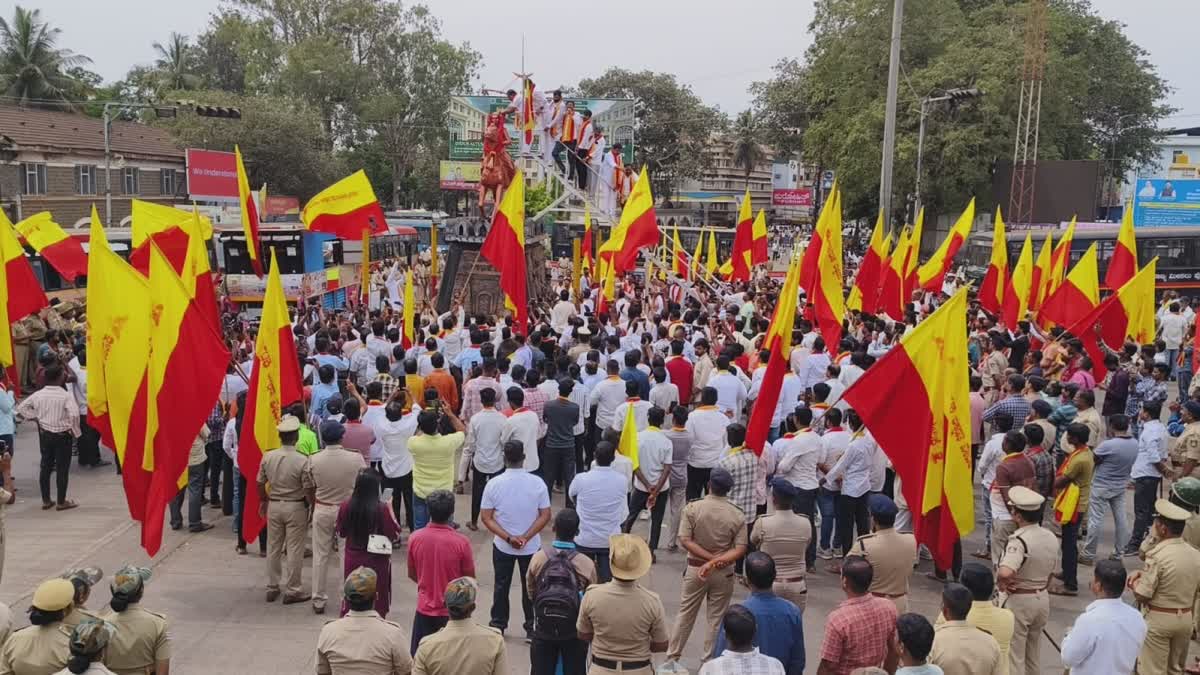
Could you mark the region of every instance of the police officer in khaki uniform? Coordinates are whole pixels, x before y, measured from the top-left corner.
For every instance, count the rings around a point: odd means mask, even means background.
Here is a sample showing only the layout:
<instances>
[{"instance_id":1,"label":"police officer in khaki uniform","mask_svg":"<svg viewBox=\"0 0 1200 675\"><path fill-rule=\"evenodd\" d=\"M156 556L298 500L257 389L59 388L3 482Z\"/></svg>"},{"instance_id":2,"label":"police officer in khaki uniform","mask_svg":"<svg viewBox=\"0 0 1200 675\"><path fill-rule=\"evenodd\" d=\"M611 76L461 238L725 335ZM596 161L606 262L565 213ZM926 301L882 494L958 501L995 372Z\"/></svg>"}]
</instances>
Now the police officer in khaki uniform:
<instances>
[{"instance_id":1,"label":"police officer in khaki uniform","mask_svg":"<svg viewBox=\"0 0 1200 675\"><path fill-rule=\"evenodd\" d=\"M637 535L617 534L610 537L610 563L613 580L607 583L588 587L583 596L577 622L578 639L591 643L591 663L587 675L631 674L650 675L653 671L651 654L666 651L668 644L665 612L659 596L636 582L650 570L652 559L648 544ZM744 519L737 508L737 529L745 534Z\"/></svg>"},{"instance_id":2,"label":"police officer in khaki uniform","mask_svg":"<svg viewBox=\"0 0 1200 675\"><path fill-rule=\"evenodd\" d=\"M97 614L87 610L86 606L92 588L103 576L103 571L96 567L88 567L69 570L61 576L72 583L74 590L72 608L63 619L63 625L68 630L72 630L87 618L97 618Z\"/></svg>"},{"instance_id":3,"label":"police officer in khaki uniform","mask_svg":"<svg viewBox=\"0 0 1200 675\"><path fill-rule=\"evenodd\" d=\"M475 579L467 576L450 581L444 593L444 603L448 611L449 621L441 630L422 639L414 657L414 675L462 675L468 673L483 675L507 675L509 671L504 640L498 629L473 622L471 618L476 606L478 588Z\"/></svg>"},{"instance_id":4,"label":"police officer in khaki uniform","mask_svg":"<svg viewBox=\"0 0 1200 675\"><path fill-rule=\"evenodd\" d=\"M1192 515L1189 511L1165 499L1158 499L1155 504L1154 530L1160 542L1147 552L1144 569L1130 575L1128 585L1141 607L1147 626L1147 633L1138 657L1138 675L1152 675L1182 673L1186 662L1193 621L1193 604L1200 585L1200 552L1181 539L1186 522Z\"/></svg>"},{"instance_id":5,"label":"police officer in khaki uniform","mask_svg":"<svg viewBox=\"0 0 1200 675\"><path fill-rule=\"evenodd\" d=\"M798 488L786 479L778 477L771 481L773 511L770 515L760 516L753 525L750 541L754 548L769 555L775 563L777 576L771 590L776 594L792 602L804 611L807 596L806 579L806 549L812 538L812 525L806 516L793 512L793 503L799 493Z\"/></svg>"},{"instance_id":6,"label":"police officer in khaki uniform","mask_svg":"<svg viewBox=\"0 0 1200 675\"><path fill-rule=\"evenodd\" d=\"M707 496L684 506L679 534L679 543L687 552L687 565L683 579L680 608L668 651L668 660L679 660L689 638L701 604L706 602L708 623L703 652L706 656L711 653L719 625L730 603L734 586L733 564L745 554L747 547L746 517L740 509L726 498L735 482L728 470L717 466L710 474Z\"/></svg>"},{"instance_id":7,"label":"police officer in khaki uniform","mask_svg":"<svg viewBox=\"0 0 1200 675\"><path fill-rule=\"evenodd\" d=\"M381 675L408 675L413 672L413 662L408 650L409 638L398 624L382 618L373 608L377 585L377 576L374 570L359 566L347 576L342 593L350 609L346 616L326 623L319 635L317 646L317 675L328 675L347 673L371 673Z\"/></svg>"},{"instance_id":8,"label":"police officer in khaki uniform","mask_svg":"<svg viewBox=\"0 0 1200 675\"><path fill-rule=\"evenodd\" d=\"M1046 590L1051 576L1058 563L1060 545L1055 535L1041 526L1045 497L1024 486L1015 486L1009 490L1008 503L1018 528L1010 536L998 569L997 584L1002 592L1000 606L1012 610L1014 617L1014 630L1010 646L1010 675L1037 675L1040 671L1041 636L1049 615L1049 596Z\"/></svg>"},{"instance_id":9,"label":"police officer in khaki uniform","mask_svg":"<svg viewBox=\"0 0 1200 675\"><path fill-rule=\"evenodd\" d=\"M108 609L101 613L100 618L112 624L116 629L105 660L108 667L119 675L144 675L148 673L169 671L170 651L170 639L167 620L163 615L148 611L140 606L146 583L151 577L151 569L126 565L114 574L110 587L112 594Z\"/></svg>"},{"instance_id":10,"label":"police officer in khaki uniform","mask_svg":"<svg viewBox=\"0 0 1200 675\"><path fill-rule=\"evenodd\" d=\"M898 614L908 613L908 589L909 577L917 560L917 545L914 535L897 532L893 527L899 510L893 500L882 494L872 494L868 500L868 509L872 518L872 533L860 536L852 547L849 554L866 558L874 570L870 591L875 596L889 599L896 605Z\"/></svg>"},{"instance_id":11,"label":"police officer in khaki uniform","mask_svg":"<svg viewBox=\"0 0 1200 675\"><path fill-rule=\"evenodd\" d=\"M62 625L63 618L70 610L74 594L74 586L65 579L57 578L42 583L36 590L32 598L29 616L32 625L12 633L0 650L0 675L52 675L65 667L70 656L69 643L71 632Z\"/></svg>"},{"instance_id":12,"label":"police officer in khaki uniform","mask_svg":"<svg viewBox=\"0 0 1200 675\"><path fill-rule=\"evenodd\" d=\"M334 557L335 527L339 505L350 498L359 472L368 467L360 452L346 449L340 444L346 428L337 420L327 420L321 424L320 431L326 448L309 458L308 481L311 486L307 497L313 506L313 574L312 579L313 611L317 614L324 614L327 599L326 588L329 560Z\"/></svg>"},{"instance_id":13,"label":"police officer in khaki uniform","mask_svg":"<svg viewBox=\"0 0 1200 675\"><path fill-rule=\"evenodd\" d=\"M313 488L308 458L297 451L295 445L299 438L300 420L293 415L284 415L277 427L282 445L279 449L268 452L263 456L257 478L257 487L260 499L260 514L267 518L268 538L267 584L266 601L271 603L279 597L284 552L286 546L287 566L286 589L283 599L283 605L307 601L312 596L303 592L301 581L304 547L308 526L306 496Z\"/></svg>"},{"instance_id":14,"label":"police officer in khaki uniform","mask_svg":"<svg viewBox=\"0 0 1200 675\"><path fill-rule=\"evenodd\" d=\"M73 675L76 671L87 675L117 675L103 664L103 660L107 655L108 645L115 633L115 627L99 618L87 617L72 630L69 642L70 655L67 667L54 675Z\"/></svg>"},{"instance_id":15,"label":"police officer in khaki uniform","mask_svg":"<svg viewBox=\"0 0 1200 675\"><path fill-rule=\"evenodd\" d=\"M942 614L947 620L935 627L935 634L928 662L938 666L949 675L967 674L972 675L1002 675L1008 672L1008 664L1003 660L998 642L985 631L968 623L967 617L972 607L974 598L970 590L958 583L949 583L944 587L942 595Z\"/></svg>"},{"instance_id":16,"label":"police officer in khaki uniform","mask_svg":"<svg viewBox=\"0 0 1200 675\"><path fill-rule=\"evenodd\" d=\"M1187 543L1200 551L1200 516L1195 515L1200 506L1200 479L1187 476L1176 481L1171 485L1168 499L1172 503L1183 508L1191 514L1187 521L1181 538ZM1145 561L1148 552L1160 541L1153 527L1143 540L1139 548L1139 557Z\"/></svg>"},{"instance_id":17,"label":"police officer in khaki uniform","mask_svg":"<svg viewBox=\"0 0 1200 675\"><path fill-rule=\"evenodd\" d=\"M1174 452L1182 466L1181 475L1200 478L1200 402L1192 401L1187 401L1180 408L1181 421L1185 422L1185 429L1176 441Z\"/></svg>"}]
</instances>

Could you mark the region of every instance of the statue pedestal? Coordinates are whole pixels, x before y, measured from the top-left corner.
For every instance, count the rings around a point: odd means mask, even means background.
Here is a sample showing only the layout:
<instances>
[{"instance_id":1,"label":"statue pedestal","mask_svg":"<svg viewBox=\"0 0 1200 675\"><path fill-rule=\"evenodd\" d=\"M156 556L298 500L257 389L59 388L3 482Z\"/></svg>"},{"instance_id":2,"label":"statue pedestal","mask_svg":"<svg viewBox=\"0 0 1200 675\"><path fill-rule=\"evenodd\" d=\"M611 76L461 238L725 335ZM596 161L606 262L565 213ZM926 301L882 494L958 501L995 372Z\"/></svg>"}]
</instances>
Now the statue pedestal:
<instances>
[{"instance_id":1,"label":"statue pedestal","mask_svg":"<svg viewBox=\"0 0 1200 675\"><path fill-rule=\"evenodd\" d=\"M445 242L449 249L439 286L435 307L440 314L449 311L455 297L461 297L468 315L484 314L498 319L506 314L499 271L487 260L480 255L480 250L490 228L490 222L477 218L455 218L442 222L438 241ZM544 242L547 236L541 226L526 219L526 235L525 254L527 277L527 295L531 302L549 293L550 289L546 271L547 252Z\"/></svg>"}]
</instances>

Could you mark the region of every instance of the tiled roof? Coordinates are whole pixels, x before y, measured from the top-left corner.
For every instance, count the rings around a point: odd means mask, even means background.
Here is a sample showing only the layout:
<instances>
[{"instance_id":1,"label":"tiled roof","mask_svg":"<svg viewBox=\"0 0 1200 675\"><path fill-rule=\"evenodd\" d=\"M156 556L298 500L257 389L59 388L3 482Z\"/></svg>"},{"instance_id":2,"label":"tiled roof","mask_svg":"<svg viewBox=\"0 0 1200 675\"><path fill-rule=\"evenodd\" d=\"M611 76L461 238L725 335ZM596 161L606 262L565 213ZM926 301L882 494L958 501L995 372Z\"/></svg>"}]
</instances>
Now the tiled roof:
<instances>
[{"instance_id":1,"label":"tiled roof","mask_svg":"<svg viewBox=\"0 0 1200 675\"><path fill-rule=\"evenodd\" d=\"M60 112L0 105L0 134L9 138L18 146L51 148L61 150L88 150L104 152L103 120L76 113ZM111 127L111 148L113 153L161 156L182 158L184 153L173 142L169 133L165 130L134 122L114 121Z\"/></svg>"}]
</instances>

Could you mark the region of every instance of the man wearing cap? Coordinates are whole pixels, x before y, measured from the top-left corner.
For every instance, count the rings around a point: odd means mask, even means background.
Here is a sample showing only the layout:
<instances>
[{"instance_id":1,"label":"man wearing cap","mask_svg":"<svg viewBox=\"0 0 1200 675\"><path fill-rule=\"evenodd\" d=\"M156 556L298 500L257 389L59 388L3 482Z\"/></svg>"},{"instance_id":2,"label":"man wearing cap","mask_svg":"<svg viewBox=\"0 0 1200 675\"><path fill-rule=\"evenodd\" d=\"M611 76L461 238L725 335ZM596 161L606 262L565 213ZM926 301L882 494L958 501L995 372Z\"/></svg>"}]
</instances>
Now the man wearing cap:
<instances>
[{"instance_id":1,"label":"man wearing cap","mask_svg":"<svg viewBox=\"0 0 1200 675\"><path fill-rule=\"evenodd\" d=\"M1181 420L1186 424L1183 433L1179 436L1175 446L1175 453L1181 458L1182 464L1181 475L1200 478L1200 402L1193 400L1188 400L1181 407Z\"/></svg>"},{"instance_id":2,"label":"man wearing cap","mask_svg":"<svg viewBox=\"0 0 1200 675\"><path fill-rule=\"evenodd\" d=\"M268 547L266 602L274 602L280 595L280 578L282 574L285 545L287 561L286 590L282 604L292 604L309 600L312 595L304 593L301 584L301 572L308 521L306 495L313 491L312 477L309 471L310 459L297 451L295 445L299 437L300 421L292 415L284 415L277 427L282 446L263 455L257 478L257 485L260 501L260 515L267 519Z\"/></svg>"},{"instance_id":3,"label":"man wearing cap","mask_svg":"<svg viewBox=\"0 0 1200 675\"><path fill-rule=\"evenodd\" d=\"M1049 597L1046 591L1050 577L1057 565L1059 554L1059 542L1053 533L1041 526L1045 498L1027 487L1015 486L1009 490L1008 499L1017 528L1010 536L998 569L997 584L1006 597L1000 605L1011 610L1014 616L1014 629L1010 649L1010 675L1035 675L1040 672L1041 636L1049 615Z\"/></svg>"},{"instance_id":4,"label":"man wearing cap","mask_svg":"<svg viewBox=\"0 0 1200 675\"><path fill-rule=\"evenodd\" d=\"M1147 552L1144 569L1130 575L1128 583L1142 609L1147 626L1147 633L1138 657L1138 675L1154 675L1183 672L1193 625L1193 604L1200 585L1200 552L1181 539L1187 521L1192 515L1188 510L1166 499L1158 499L1155 504L1154 533L1160 541Z\"/></svg>"},{"instance_id":5,"label":"man wearing cap","mask_svg":"<svg viewBox=\"0 0 1200 675\"><path fill-rule=\"evenodd\" d=\"M66 666L70 654L69 649L70 630L65 630L62 624L63 617L70 609L75 591L73 584L65 579L58 578L45 581L36 589L32 599L29 614L32 625L12 633L0 649L0 675L51 675Z\"/></svg>"},{"instance_id":6,"label":"man wearing cap","mask_svg":"<svg viewBox=\"0 0 1200 675\"><path fill-rule=\"evenodd\" d=\"M406 647L409 641L403 629L397 624L382 618L374 609L377 579L375 571L366 567L357 567L345 580L343 594L350 610L344 617L329 622L322 628L317 645L317 675L354 672L368 672L383 675L408 675L413 672L413 661Z\"/></svg>"},{"instance_id":7,"label":"man wearing cap","mask_svg":"<svg viewBox=\"0 0 1200 675\"><path fill-rule=\"evenodd\" d=\"M774 512L757 518L750 535L750 542L755 549L769 555L774 562L776 574L772 589L776 595L792 602L803 611L806 605L807 592L806 581L806 552L813 533L811 522L806 516L794 512L793 507L794 502L800 490L786 478L776 477L770 482Z\"/></svg>"},{"instance_id":8,"label":"man wearing cap","mask_svg":"<svg viewBox=\"0 0 1200 675\"><path fill-rule=\"evenodd\" d=\"M872 533L860 536L851 547L850 554L864 557L874 569L869 591L875 596L889 599L896 605L898 614L906 613L908 609L908 580L917 561L917 547L914 535L899 532L894 529L898 508L893 500L882 494L870 494L868 505L872 520Z\"/></svg>"},{"instance_id":9,"label":"man wearing cap","mask_svg":"<svg viewBox=\"0 0 1200 675\"><path fill-rule=\"evenodd\" d=\"M637 581L649 571L651 566L651 553L646 542L638 536L618 533L609 539L610 564L613 581L589 587L582 598L577 623L578 639L591 643L591 665L588 675L605 675L613 673L648 675L652 672L651 654L667 651L668 643L665 612L661 600L657 594L642 587Z\"/></svg>"},{"instance_id":10,"label":"man wearing cap","mask_svg":"<svg viewBox=\"0 0 1200 675\"><path fill-rule=\"evenodd\" d=\"M687 566L683 579L679 612L668 652L668 660L680 660L702 602L707 604L707 631L702 654L711 654L714 640L721 620L730 603L734 584L732 565L746 553L748 538L743 511L729 501L728 496L735 480L726 468L719 466L710 471L708 496L690 503L684 508L678 543L687 551Z\"/></svg>"},{"instance_id":11,"label":"man wearing cap","mask_svg":"<svg viewBox=\"0 0 1200 675\"><path fill-rule=\"evenodd\" d=\"M307 491L308 498L313 507L312 523L313 527L312 547L313 551L312 600L314 613L323 615L327 601L326 588L328 565L334 551L335 527L339 505L350 498L358 473L368 467L360 452L347 449L340 444L346 428L340 422L331 419L321 423L320 430L325 449L311 457L306 467L309 487Z\"/></svg>"},{"instance_id":12,"label":"man wearing cap","mask_svg":"<svg viewBox=\"0 0 1200 675\"><path fill-rule=\"evenodd\" d=\"M414 658L413 675L508 675L509 671L503 637L497 629L483 626L470 620L476 607L477 584L474 578L460 577L449 582L444 593L444 603L447 609L449 620L445 627L421 641Z\"/></svg>"}]
</instances>

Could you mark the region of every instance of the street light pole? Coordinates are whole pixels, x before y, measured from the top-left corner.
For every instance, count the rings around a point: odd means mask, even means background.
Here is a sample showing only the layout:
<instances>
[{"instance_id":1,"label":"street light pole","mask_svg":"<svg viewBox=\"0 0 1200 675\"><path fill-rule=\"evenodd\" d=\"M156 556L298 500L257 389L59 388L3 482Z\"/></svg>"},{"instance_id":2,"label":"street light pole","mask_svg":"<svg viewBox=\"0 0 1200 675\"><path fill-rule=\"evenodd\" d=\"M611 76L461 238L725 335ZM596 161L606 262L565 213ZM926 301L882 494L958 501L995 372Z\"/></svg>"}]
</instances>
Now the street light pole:
<instances>
[{"instance_id":1,"label":"street light pole","mask_svg":"<svg viewBox=\"0 0 1200 675\"><path fill-rule=\"evenodd\" d=\"M897 99L904 0L894 0L885 115L885 119L879 199L880 210L889 223L891 218L892 176L894 156Z\"/></svg>"},{"instance_id":2,"label":"street light pole","mask_svg":"<svg viewBox=\"0 0 1200 675\"><path fill-rule=\"evenodd\" d=\"M928 95L921 101L918 142L913 217L913 222L923 206L921 193L923 154L923 148L929 104L947 101L959 101L978 97L982 95L981 91L975 88L957 88L946 90L939 96Z\"/></svg>"},{"instance_id":3,"label":"street light pole","mask_svg":"<svg viewBox=\"0 0 1200 675\"><path fill-rule=\"evenodd\" d=\"M110 131L111 121L109 115L110 108L114 103L108 102L103 105L103 112L102 116L103 124L104 155L105 161L105 225L111 227L112 221L111 164L111 148Z\"/></svg>"}]
</instances>

